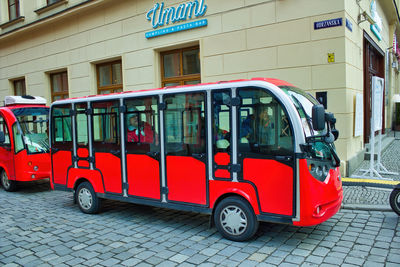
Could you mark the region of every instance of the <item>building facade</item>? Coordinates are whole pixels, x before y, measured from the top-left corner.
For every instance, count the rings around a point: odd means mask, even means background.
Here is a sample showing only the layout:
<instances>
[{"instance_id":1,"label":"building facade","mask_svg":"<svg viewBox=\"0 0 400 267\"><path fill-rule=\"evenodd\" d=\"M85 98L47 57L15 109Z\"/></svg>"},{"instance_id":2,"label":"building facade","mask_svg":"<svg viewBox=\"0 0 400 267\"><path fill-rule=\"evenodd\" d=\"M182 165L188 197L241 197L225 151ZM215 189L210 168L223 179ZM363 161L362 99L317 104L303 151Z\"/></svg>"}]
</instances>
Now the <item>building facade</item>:
<instances>
[{"instance_id":1,"label":"building facade","mask_svg":"<svg viewBox=\"0 0 400 267\"><path fill-rule=\"evenodd\" d=\"M360 163L370 136L371 100L371 85L373 75L385 80L383 99L382 118L385 131L392 129L394 117L393 95L400 92L398 59L400 55L396 40L400 40L399 12L400 0L202 0L183 1L167 0L161 2L146 0L0 0L0 96L31 94L45 97L49 104L58 99L169 86L261 77L269 77L283 79L313 94L326 106L327 110L335 114L340 135L336 148L342 161L342 174L346 175Z\"/></svg>"}]
</instances>

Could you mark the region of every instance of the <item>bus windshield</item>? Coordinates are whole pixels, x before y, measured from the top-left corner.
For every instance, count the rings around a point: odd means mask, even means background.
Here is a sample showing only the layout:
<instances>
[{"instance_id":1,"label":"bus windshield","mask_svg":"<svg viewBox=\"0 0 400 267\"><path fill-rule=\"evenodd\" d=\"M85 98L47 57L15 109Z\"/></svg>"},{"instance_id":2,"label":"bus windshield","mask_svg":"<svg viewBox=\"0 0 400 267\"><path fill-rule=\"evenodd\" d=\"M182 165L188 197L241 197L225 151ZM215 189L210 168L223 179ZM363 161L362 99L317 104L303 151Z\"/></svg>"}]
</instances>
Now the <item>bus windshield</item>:
<instances>
[{"instance_id":1,"label":"bus windshield","mask_svg":"<svg viewBox=\"0 0 400 267\"><path fill-rule=\"evenodd\" d=\"M312 107L320 103L314 98L314 97L307 93L295 87L287 86L279 86L292 100L300 116L302 123L305 135L308 140L312 140L312 137L321 137L327 135L327 127L321 131L317 131L313 129L312 120ZM311 157L314 158L326 160L334 160L335 148L333 143L326 143L323 138L316 138L311 143Z\"/></svg>"},{"instance_id":2,"label":"bus windshield","mask_svg":"<svg viewBox=\"0 0 400 267\"><path fill-rule=\"evenodd\" d=\"M27 108L22 108L14 109L13 112L18 122L18 132L14 133L15 138L15 146L21 146L21 148L25 147L28 151L28 153L48 153L49 151L48 126L49 108L45 107L36 108L31 107ZM20 150L20 148L16 148L16 152ZM22 142L18 141L22 139Z\"/></svg>"}]
</instances>

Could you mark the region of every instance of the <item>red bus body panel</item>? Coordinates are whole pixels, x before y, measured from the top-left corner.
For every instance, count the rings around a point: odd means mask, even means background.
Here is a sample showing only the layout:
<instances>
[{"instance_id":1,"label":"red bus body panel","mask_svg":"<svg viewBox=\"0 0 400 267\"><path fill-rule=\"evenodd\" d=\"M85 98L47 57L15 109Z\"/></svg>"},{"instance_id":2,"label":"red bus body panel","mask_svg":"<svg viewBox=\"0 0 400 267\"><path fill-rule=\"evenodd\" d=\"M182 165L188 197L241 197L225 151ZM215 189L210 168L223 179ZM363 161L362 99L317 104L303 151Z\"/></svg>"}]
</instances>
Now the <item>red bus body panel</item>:
<instances>
[{"instance_id":1,"label":"red bus body panel","mask_svg":"<svg viewBox=\"0 0 400 267\"><path fill-rule=\"evenodd\" d=\"M192 203L204 205L206 204L206 168L204 163L191 157L177 156L166 156L167 174L167 182L169 190L168 199L172 201L179 201L188 203Z\"/></svg>"},{"instance_id":2,"label":"red bus body panel","mask_svg":"<svg viewBox=\"0 0 400 267\"><path fill-rule=\"evenodd\" d=\"M158 160L156 160L146 155L127 154L127 178L129 186L128 190L128 194L130 195L149 198L156 199L160 199L160 175L159 164Z\"/></svg>"},{"instance_id":3,"label":"red bus body panel","mask_svg":"<svg viewBox=\"0 0 400 267\"><path fill-rule=\"evenodd\" d=\"M300 221L294 223L294 225L303 226L309 226L321 223L327 220L339 211L343 197L343 191L340 176L339 167L333 170L331 169L329 173L329 178L326 179L325 182L321 182L316 179L309 173L306 159L301 159L299 163L300 173ZM319 206L319 213L317 213L317 209Z\"/></svg>"},{"instance_id":4,"label":"red bus body panel","mask_svg":"<svg viewBox=\"0 0 400 267\"><path fill-rule=\"evenodd\" d=\"M27 154L27 150L22 150L14 156L15 158L15 175L17 181L31 181L38 180L51 177L50 155L49 153L31 154ZM38 168L36 172L34 169L35 165ZM29 167L28 162L32 163ZM31 178L33 174L35 178Z\"/></svg>"},{"instance_id":5,"label":"red bus body panel","mask_svg":"<svg viewBox=\"0 0 400 267\"><path fill-rule=\"evenodd\" d=\"M249 181L256 185L258 193L262 212L284 215L293 215L293 168L273 160L247 158L249 159L244 159L243 166L243 179Z\"/></svg>"},{"instance_id":6,"label":"red bus body panel","mask_svg":"<svg viewBox=\"0 0 400 267\"><path fill-rule=\"evenodd\" d=\"M121 162L120 158L109 153L100 153L96 152L95 155L96 168L100 171L103 177L105 191L111 193L115 193L122 194L122 189L121 166Z\"/></svg>"},{"instance_id":7,"label":"red bus body panel","mask_svg":"<svg viewBox=\"0 0 400 267\"><path fill-rule=\"evenodd\" d=\"M72 152L70 151L57 151L59 152L55 152L52 156L53 164L53 175L52 179L55 184L66 185L67 177L67 172L68 168L72 165Z\"/></svg>"}]
</instances>

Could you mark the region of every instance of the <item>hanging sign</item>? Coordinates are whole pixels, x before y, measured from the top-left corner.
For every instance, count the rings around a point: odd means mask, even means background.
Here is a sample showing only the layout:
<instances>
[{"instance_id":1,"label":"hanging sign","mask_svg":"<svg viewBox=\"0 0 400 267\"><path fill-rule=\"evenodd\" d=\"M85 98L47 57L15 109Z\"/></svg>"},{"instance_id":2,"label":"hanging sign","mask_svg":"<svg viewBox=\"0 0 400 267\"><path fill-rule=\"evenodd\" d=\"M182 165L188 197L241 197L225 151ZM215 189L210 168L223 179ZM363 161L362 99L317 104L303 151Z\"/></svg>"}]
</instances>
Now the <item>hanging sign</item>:
<instances>
[{"instance_id":1,"label":"hanging sign","mask_svg":"<svg viewBox=\"0 0 400 267\"><path fill-rule=\"evenodd\" d=\"M381 35L382 27L382 20L377 11L376 4L377 3L373 0L371 3L370 8L371 15L374 20L377 23L370 25L370 28L373 33L377 38L380 42L382 39Z\"/></svg>"},{"instance_id":2,"label":"hanging sign","mask_svg":"<svg viewBox=\"0 0 400 267\"><path fill-rule=\"evenodd\" d=\"M153 29L156 29L163 26L200 17L204 16L207 10L207 5L205 5L205 0L195 0L173 7L165 7L164 2L160 3L156 3L146 14L146 19L151 22ZM146 38L150 38L171 33L182 31L205 26L207 25L207 19L202 19L202 20L190 22L184 24L180 24L175 26L164 28L145 33Z\"/></svg>"}]
</instances>

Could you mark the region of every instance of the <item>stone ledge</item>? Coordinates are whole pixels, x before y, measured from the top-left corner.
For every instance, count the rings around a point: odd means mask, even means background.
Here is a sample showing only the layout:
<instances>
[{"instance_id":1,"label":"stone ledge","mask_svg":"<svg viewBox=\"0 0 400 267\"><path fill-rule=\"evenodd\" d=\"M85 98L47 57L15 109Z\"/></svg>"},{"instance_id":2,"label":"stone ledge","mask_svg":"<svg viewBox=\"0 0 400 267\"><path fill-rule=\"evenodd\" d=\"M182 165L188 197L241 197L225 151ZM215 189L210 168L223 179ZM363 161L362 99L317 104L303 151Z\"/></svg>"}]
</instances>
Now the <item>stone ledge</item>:
<instances>
[{"instance_id":1,"label":"stone ledge","mask_svg":"<svg viewBox=\"0 0 400 267\"><path fill-rule=\"evenodd\" d=\"M2 29L10 26L23 21L25 20L25 17L23 16L19 16L19 17L12 20L6 22L2 24L0 24L0 28Z\"/></svg>"},{"instance_id":2,"label":"stone ledge","mask_svg":"<svg viewBox=\"0 0 400 267\"><path fill-rule=\"evenodd\" d=\"M39 15L54 8L55 8L68 2L68 0L60 0L58 1L53 3L49 5L48 5L33 11Z\"/></svg>"}]
</instances>

